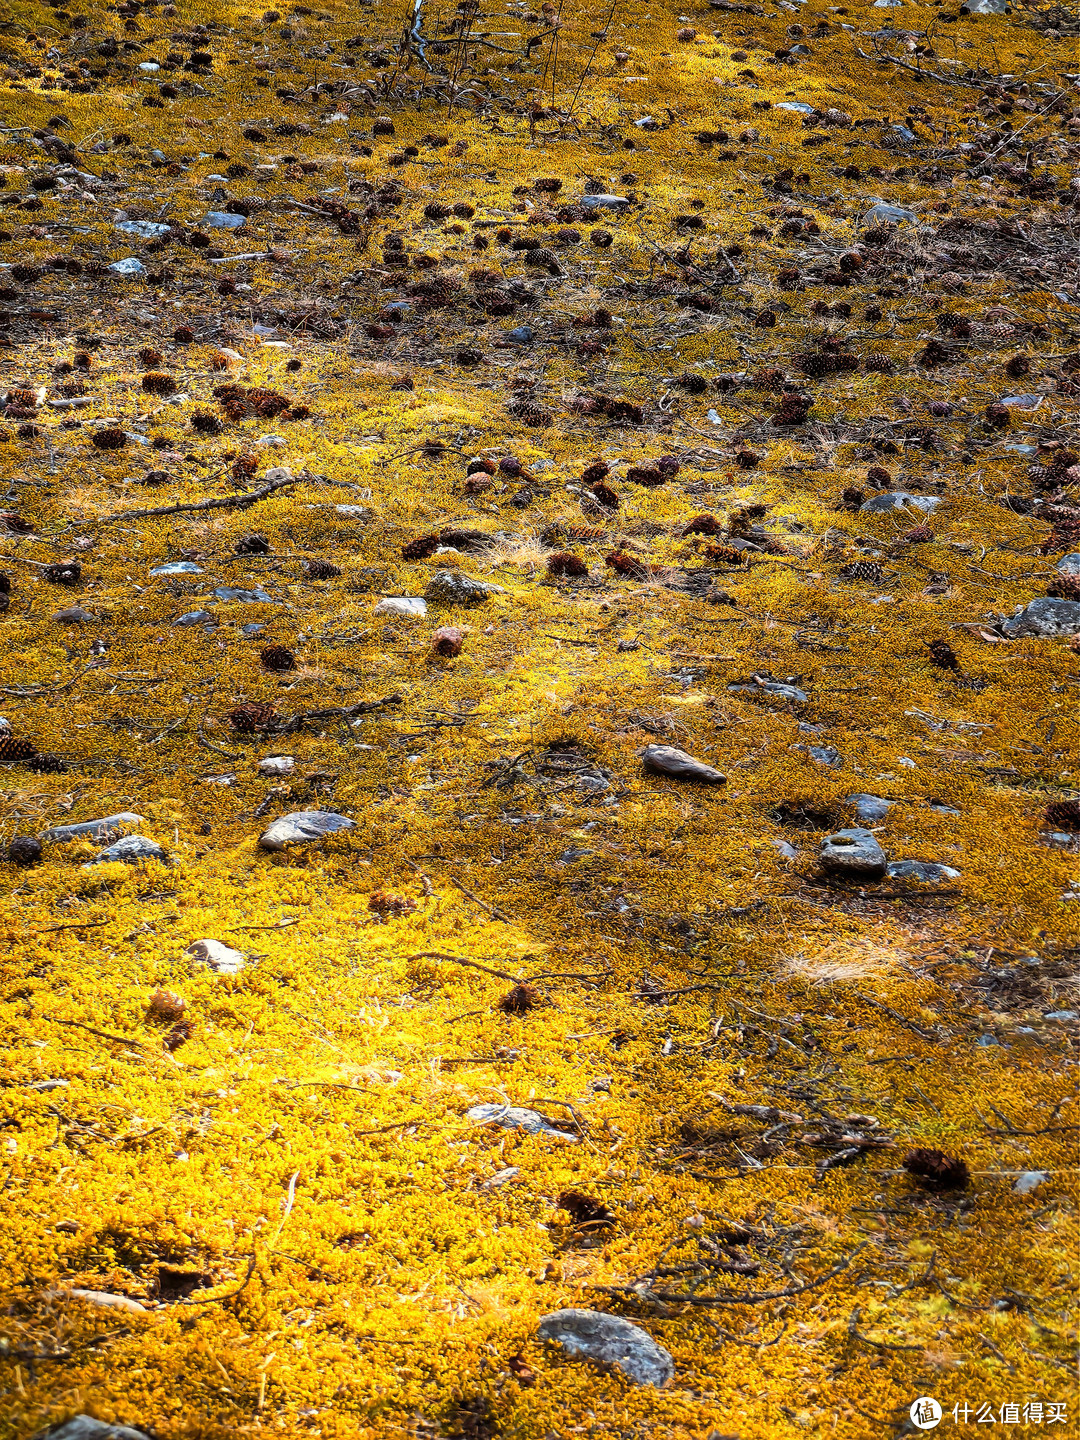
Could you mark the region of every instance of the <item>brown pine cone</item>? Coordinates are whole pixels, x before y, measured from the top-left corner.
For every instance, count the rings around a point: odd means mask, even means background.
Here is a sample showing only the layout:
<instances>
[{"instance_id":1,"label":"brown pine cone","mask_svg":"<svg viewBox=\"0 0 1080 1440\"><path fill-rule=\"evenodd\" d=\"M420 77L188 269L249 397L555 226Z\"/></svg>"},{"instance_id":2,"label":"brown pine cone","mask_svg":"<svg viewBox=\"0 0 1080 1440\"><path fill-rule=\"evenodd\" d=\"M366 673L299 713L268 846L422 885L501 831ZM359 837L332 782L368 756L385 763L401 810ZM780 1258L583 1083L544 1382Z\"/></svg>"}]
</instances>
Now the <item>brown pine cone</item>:
<instances>
[{"instance_id":1,"label":"brown pine cone","mask_svg":"<svg viewBox=\"0 0 1080 1440\"><path fill-rule=\"evenodd\" d=\"M341 575L341 569L330 562L322 559L314 559L305 562L305 568L308 579L316 580L333 578Z\"/></svg>"},{"instance_id":2,"label":"brown pine cone","mask_svg":"<svg viewBox=\"0 0 1080 1440\"><path fill-rule=\"evenodd\" d=\"M270 645L263 648L260 653L260 660L265 669L276 672L285 672L295 668L296 662L294 654L286 647L282 645Z\"/></svg>"},{"instance_id":3,"label":"brown pine cone","mask_svg":"<svg viewBox=\"0 0 1080 1440\"><path fill-rule=\"evenodd\" d=\"M25 762L32 759L37 753L37 748L33 742L27 739L14 736L10 731L0 731L0 763L8 764Z\"/></svg>"},{"instance_id":4,"label":"brown pine cone","mask_svg":"<svg viewBox=\"0 0 1080 1440\"><path fill-rule=\"evenodd\" d=\"M239 705L231 709L227 714L227 719L235 732L245 734L250 734L272 730L280 720L274 707L268 704L253 702Z\"/></svg>"}]
</instances>

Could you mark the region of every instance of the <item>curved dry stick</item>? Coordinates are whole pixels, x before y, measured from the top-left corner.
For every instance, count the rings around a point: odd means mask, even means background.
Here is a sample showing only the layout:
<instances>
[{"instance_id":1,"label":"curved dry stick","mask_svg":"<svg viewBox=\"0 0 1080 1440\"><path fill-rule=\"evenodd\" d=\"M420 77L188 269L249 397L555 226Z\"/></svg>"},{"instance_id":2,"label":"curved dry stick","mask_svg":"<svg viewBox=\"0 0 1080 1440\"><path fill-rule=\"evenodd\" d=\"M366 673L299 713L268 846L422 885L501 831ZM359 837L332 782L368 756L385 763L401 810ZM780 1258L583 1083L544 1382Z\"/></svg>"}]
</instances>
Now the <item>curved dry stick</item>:
<instances>
[{"instance_id":1,"label":"curved dry stick","mask_svg":"<svg viewBox=\"0 0 1080 1440\"><path fill-rule=\"evenodd\" d=\"M232 496L218 497L196 502L178 504L150 509L124 512L87 521L79 521L80 525L105 525L122 521L155 517L186 512L195 512L231 508L242 508L264 498L277 491L298 482L297 478L293 477L287 480L274 481L255 490Z\"/></svg>"},{"instance_id":2,"label":"curved dry stick","mask_svg":"<svg viewBox=\"0 0 1080 1440\"><path fill-rule=\"evenodd\" d=\"M610 1286L596 1285L589 1287L606 1293L632 1295L641 1300L707 1306L763 1303L774 1299L787 1298L818 1288L847 1268L858 1254L868 1246L869 1242L863 1242L834 1268L808 1282L776 1290L750 1294L735 1292L725 1292L709 1296L702 1296L650 1290L643 1292L632 1286Z\"/></svg>"}]
</instances>

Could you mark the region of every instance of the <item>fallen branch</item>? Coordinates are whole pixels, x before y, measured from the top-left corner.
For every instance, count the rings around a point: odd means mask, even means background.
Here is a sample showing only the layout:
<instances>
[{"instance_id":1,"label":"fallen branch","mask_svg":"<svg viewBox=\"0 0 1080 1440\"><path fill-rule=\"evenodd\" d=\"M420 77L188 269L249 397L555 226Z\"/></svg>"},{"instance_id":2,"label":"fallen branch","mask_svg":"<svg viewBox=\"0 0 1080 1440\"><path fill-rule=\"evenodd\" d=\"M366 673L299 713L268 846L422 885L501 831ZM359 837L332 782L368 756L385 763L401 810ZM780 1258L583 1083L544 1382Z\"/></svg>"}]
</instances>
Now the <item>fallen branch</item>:
<instances>
[{"instance_id":1,"label":"fallen branch","mask_svg":"<svg viewBox=\"0 0 1080 1440\"><path fill-rule=\"evenodd\" d=\"M418 960L424 958L429 958L448 961L481 971L515 984L519 982L519 977L483 964L442 952L420 952L409 957L410 960Z\"/></svg>"},{"instance_id":2,"label":"fallen branch","mask_svg":"<svg viewBox=\"0 0 1080 1440\"><path fill-rule=\"evenodd\" d=\"M729 1291L704 1296L647 1290L643 1290L637 1286L616 1286L594 1285L589 1288L605 1293L630 1295L640 1300L704 1306L712 1306L765 1303L771 1300L789 1298L818 1288L846 1269L869 1242L863 1242L835 1267L812 1280L777 1290L749 1293Z\"/></svg>"},{"instance_id":3,"label":"fallen branch","mask_svg":"<svg viewBox=\"0 0 1080 1440\"><path fill-rule=\"evenodd\" d=\"M155 517L187 512L199 512L218 509L243 508L297 482L296 478L291 477L287 480L274 481L253 491L231 496L218 497L200 501L119 513L79 523L89 525L106 525L123 521Z\"/></svg>"},{"instance_id":4,"label":"fallen branch","mask_svg":"<svg viewBox=\"0 0 1080 1440\"><path fill-rule=\"evenodd\" d=\"M507 924L514 923L501 911L479 898L453 877L449 877L451 883L462 893L479 905L493 917Z\"/></svg>"}]
</instances>

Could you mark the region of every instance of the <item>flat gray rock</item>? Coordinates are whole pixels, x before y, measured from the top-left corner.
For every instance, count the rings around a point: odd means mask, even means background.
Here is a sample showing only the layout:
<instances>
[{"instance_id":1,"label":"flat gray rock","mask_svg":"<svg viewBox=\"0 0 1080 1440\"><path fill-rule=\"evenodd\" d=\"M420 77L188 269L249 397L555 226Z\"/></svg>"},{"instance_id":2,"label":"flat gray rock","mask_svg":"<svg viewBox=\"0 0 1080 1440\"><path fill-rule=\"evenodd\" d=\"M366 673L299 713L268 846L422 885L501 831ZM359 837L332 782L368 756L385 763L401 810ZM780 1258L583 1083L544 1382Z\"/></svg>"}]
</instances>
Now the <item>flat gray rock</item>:
<instances>
[{"instance_id":1,"label":"flat gray rock","mask_svg":"<svg viewBox=\"0 0 1080 1440\"><path fill-rule=\"evenodd\" d=\"M886 855L872 834L864 828L853 827L833 833L822 841L819 854L822 865L830 872L854 879L880 879L886 872Z\"/></svg>"},{"instance_id":2,"label":"flat gray rock","mask_svg":"<svg viewBox=\"0 0 1080 1440\"><path fill-rule=\"evenodd\" d=\"M252 590L231 587L221 586L215 588L213 592L216 597L222 600L244 603L252 603L281 604L282 602L271 597L260 588Z\"/></svg>"},{"instance_id":3,"label":"flat gray rock","mask_svg":"<svg viewBox=\"0 0 1080 1440\"><path fill-rule=\"evenodd\" d=\"M1022 636L1055 637L1080 633L1080 602L1048 597L1039 597L1020 609L1000 626L1001 632L1010 639Z\"/></svg>"},{"instance_id":4,"label":"flat gray rock","mask_svg":"<svg viewBox=\"0 0 1080 1440\"><path fill-rule=\"evenodd\" d=\"M455 605L470 605L486 601L495 588L455 571L438 570L424 591L424 597L427 602Z\"/></svg>"},{"instance_id":5,"label":"flat gray rock","mask_svg":"<svg viewBox=\"0 0 1080 1440\"><path fill-rule=\"evenodd\" d=\"M1080 575L1080 552L1076 552L1064 556L1057 564L1055 568L1058 573L1069 575Z\"/></svg>"},{"instance_id":6,"label":"flat gray rock","mask_svg":"<svg viewBox=\"0 0 1080 1440\"><path fill-rule=\"evenodd\" d=\"M290 813L274 821L260 837L259 847L269 851L279 851L290 845L312 843L336 832L354 828L355 821L334 812L313 810Z\"/></svg>"},{"instance_id":7,"label":"flat gray rock","mask_svg":"<svg viewBox=\"0 0 1080 1440\"><path fill-rule=\"evenodd\" d=\"M55 622L63 624L80 624L95 620L97 617L80 606L74 606L66 608L54 613L52 617Z\"/></svg>"},{"instance_id":8,"label":"flat gray rock","mask_svg":"<svg viewBox=\"0 0 1080 1440\"><path fill-rule=\"evenodd\" d=\"M584 195L579 203L586 209L604 209L621 210L629 206L629 200L625 197L609 194Z\"/></svg>"},{"instance_id":9,"label":"flat gray rock","mask_svg":"<svg viewBox=\"0 0 1080 1440\"><path fill-rule=\"evenodd\" d=\"M645 747L642 758L645 771L678 779L710 784L721 784L726 782L726 776L714 767L691 756L684 751L675 747L654 744Z\"/></svg>"},{"instance_id":10,"label":"flat gray rock","mask_svg":"<svg viewBox=\"0 0 1080 1440\"><path fill-rule=\"evenodd\" d=\"M40 839L54 843L64 843L73 839L87 837L97 840L104 840L112 833L121 831L127 827L143 823L144 817L131 812L120 812L110 816L50 828L41 834Z\"/></svg>"},{"instance_id":11,"label":"flat gray rock","mask_svg":"<svg viewBox=\"0 0 1080 1440\"><path fill-rule=\"evenodd\" d=\"M532 1135L544 1135L570 1143L577 1143L577 1137L552 1126L544 1116L530 1109L490 1102L471 1107L465 1117L477 1123L493 1124L501 1128L520 1130Z\"/></svg>"},{"instance_id":12,"label":"flat gray rock","mask_svg":"<svg viewBox=\"0 0 1080 1440\"><path fill-rule=\"evenodd\" d=\"M33 1440L149 1440L145 1432L120 1424L102 1422L85 1415L79 1415L59 1425L37 1433Z\"/></svg>"},{"instance_id":13,"label":"flat gray rock","mask_svg":"<svg viewBox=\"0 0 1080 1440\"><path fill-rule=\"evenodd\" d=\"M201 624L211 623L215 620L212 613L204 609L183 613L173 621L173 628L189 627Z\"/></svg>"},{"instance_id":14,"label":"flat gray rock","mask_svg":"<svg viewBox=\"0 0 1080 1440\"><path fill-rule=\"evenodd\" d=\"M90 863L93 864L117 861L130 864L139 864L154 860L168 864L168 854L158 843L139 835L130 835L124 837L101 851Z\"/></svg>"},{"instance_id":15,"label":"flat gray rock","mask_svg":"<svg viewBox=\"0 0 1080 1440\"><path fill-rule=\"evenodd\" d=\"M889 863L887 869L888 877L892 879L912 879L927 883L938 883L943 880L958 878L961 872L954 868L933 862L924 862L912 860L902 860Z\"/></svg>"},{"instance_id":16,"label":"flat gray rock","mask_svg":"<svg viewBox=\"0 0 1080 1440\"><path fill-rule=\"evenodd\" d=\"M582 1309L563 1309L541 1317L538 1330L539 1338L557 1343L571 1356L590 1359L607 1368L615 1368L633 1383L663 1388L674 1376L674 1363L671 1354L640 1327L620 1317Z\"/></svg>"},{"instance_id":17,"label":"flat gray rock","mask_svg":"<svg viewBox=\"0 0 1080 1440\"><path fill-rule=\"evenodd\" d=\"M195 574L203 573L202 568L190 561L179 561L175 562L169 562L149 570L149 575L154 577L163 576Z\"/></svg>"},{"instance_id":18,"label":"flat gray rock","mask_svg":"<svg viewBox=\"0 0 1080 1440\"><path fill-rule=\"evenodd\" d=\"M902 509L909 506L926 513L931 513L941 502L940 497L916 495L901 491L895 491L876 496L864 502L860 507L860 512L878 513L889 512Z\"/></svg>"},{"instance_id":19,"label":"flat gray rock","mask_svg":"<svg viewBox=\"0 0 1080 1440\"><path fill-rule=\"evenodd\" d=\"M877 796L861 793L854 793L845 797L845 803L851 804L855 807L856 818L864 824L883 821L887 818L889 810L897 803Z\"/></svg>"},{"instance_id":20,"label":"flat gray rock","mask_svg":"<svg viewBox=\"0 0 1080 1440\"><path fill-rule=\"evenodd\" d=\"M800 704L807 703L809 698L807 693L793 684L762 679L755 677L753 683L731 684L727 687L729 691L752 694Z\"/></svg>"}]
</instances>

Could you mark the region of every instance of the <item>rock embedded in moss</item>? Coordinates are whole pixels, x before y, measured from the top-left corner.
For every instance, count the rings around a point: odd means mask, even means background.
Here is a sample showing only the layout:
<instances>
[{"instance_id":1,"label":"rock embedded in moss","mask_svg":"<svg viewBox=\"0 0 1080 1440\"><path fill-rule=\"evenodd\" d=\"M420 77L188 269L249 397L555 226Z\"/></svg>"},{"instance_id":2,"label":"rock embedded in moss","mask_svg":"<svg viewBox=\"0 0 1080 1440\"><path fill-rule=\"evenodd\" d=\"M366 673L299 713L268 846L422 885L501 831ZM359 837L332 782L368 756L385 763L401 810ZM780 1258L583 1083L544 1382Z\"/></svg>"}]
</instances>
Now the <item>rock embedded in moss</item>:
<instances>
[{"instance_id":1,"label":"rock embedded in moss","mask_svg":"<svg viewBox=\"0 0 1080 1440\"><path fill-rule=\"evenodd\" d=\"M128 835L102 850L90 863L95 864L119 861L128 864L141 864L153 861L168 864L169 858L166 851L156 842L140 835Z\"/></svg>"},{"instance_id":2,"label":"rock embedded in moss","mask_svg":"<svg viewBox=\"0 0 1080 1440\"><path fill-rule=\"evenodd\" d=\"M144 1432L122 1424L103 1422L86 1415L79 1415L61 1424L36 1433L33 1440L149 1440L149 1436Z\"/></svg>"},{"instance_id":3,"label":"rock embedded in moss","mask_svg":"<svg viewBox=\"0 0 1080 1440\"><path fill-rule=\"evenodd\" d=\"M231 975L239 973L246 963L245 955L215 939L208 938L193 941L186 949L184 954L218 974Z\"/></svg>"},{"instance_id":4,"label":"rock embedded in moss","mask_svg":"<svg viewBox=\"0 0 1080 1440\"><path fill-rule=\"evenodd\" d=\"M665 745L652 744L646 747L642 756L643 766L647 772L672 778L708 784L726 784L726 776L716 768L691 756L679 748Z\"/></svg>"},{"instance_id":5,"label":"rock embedded in moss","mask_svg":"<svg viewBox=\"0 0 1080 1440\"><path fill-rule=\"evenodd\" d=\"M308 844L340 831L354 828L355 822L335 812L313 810L293 812L274 821L260 837L258 846L265 850L277 852L290 845Z\"/></svg>"},{"instance_id":6,"label":"rock embedded in moss","mask_svg":"<svg viewBox=\"0 0 1080 1440\"><path fill-rule=\"evenodd\" d=\"M881 878L886 874L887 863L885 853L869 830L859 827L854 827L836 832L822 840L819 855L822 865L827 871L846 878L868 880Z\"/></svg>"},{"instance_id":7,"label":"rock embedded in moss","mask_svg":"<svg viewBox=\"0 0 1080 1440\"><path fill-rule=\"evenodd\" d=\"M674 1362L671 1354L640 1327L620 1317L582 1309L565 1309L543 1316L539 1323L539 1338L557 1343L572 1357L590 1359L607 1369L619 1370L630 1383L664 1388L674 1375Z\"/></svg>"}]
</instances>

